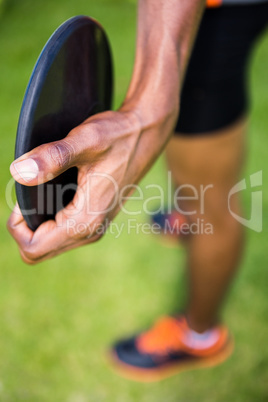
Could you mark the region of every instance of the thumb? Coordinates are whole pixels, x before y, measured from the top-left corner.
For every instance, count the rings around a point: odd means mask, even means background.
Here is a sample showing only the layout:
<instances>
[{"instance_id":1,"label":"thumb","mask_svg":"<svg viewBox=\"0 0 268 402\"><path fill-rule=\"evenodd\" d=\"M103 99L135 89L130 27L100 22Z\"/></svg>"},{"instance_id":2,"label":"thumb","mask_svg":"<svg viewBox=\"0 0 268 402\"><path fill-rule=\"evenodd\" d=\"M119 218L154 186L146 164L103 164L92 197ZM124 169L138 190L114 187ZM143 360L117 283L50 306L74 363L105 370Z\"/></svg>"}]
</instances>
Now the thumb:
<instances>
[{"instance_id":1,"label":"thumb","mask_svg":"<svg viewBox=\"0 0 268 402\"><path fill-rule=\"evenodd\" d=\"M23 155L13 162L10 167L10 171L14 179L21 184L29 186L33 186L39 184L44 183L59 175L71 167L74 166L77 158L77 151L75 146L75 142L70 140L67 135L67 137L61 141L57 141L42 145Z\"/></svg>"}]
</instances>

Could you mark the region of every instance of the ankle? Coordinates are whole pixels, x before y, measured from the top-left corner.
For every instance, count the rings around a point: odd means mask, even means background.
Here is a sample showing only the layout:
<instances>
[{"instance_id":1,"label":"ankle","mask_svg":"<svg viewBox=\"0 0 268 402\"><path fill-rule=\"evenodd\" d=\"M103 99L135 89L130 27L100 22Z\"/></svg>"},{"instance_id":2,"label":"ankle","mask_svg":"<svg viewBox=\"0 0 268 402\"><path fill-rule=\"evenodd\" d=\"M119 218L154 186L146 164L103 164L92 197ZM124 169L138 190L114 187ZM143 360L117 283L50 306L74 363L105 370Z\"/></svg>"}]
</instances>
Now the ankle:
<instances>
[{"instance_id":1,"label":"ankle","mask_svg":"<svg viewBox=\"0 0 268 402\"><path fill-rule=\"evenodd\" d=\"M190 330L192 330L197 333L201 334L214 329L216 326L216 320L200 319L200 317L196 317L190 314L186 313L185 316L186 321L188 326Z\"/></svg>"}]
</instances>

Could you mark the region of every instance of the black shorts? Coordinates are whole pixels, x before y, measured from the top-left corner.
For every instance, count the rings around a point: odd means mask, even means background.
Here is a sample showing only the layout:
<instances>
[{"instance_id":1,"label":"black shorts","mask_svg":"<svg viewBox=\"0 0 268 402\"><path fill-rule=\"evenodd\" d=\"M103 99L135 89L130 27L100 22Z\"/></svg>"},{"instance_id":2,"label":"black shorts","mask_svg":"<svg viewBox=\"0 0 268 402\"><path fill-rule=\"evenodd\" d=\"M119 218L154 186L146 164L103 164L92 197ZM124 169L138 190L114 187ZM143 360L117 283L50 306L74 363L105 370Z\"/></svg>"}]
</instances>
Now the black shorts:
<instances>
[{"instance_id":1,"label":"black shorts","mask_svg":"<svg viewBox=\"0 0 268 402\"><path fill-rule=\"evenodd\" d=\"M250 53L257 38L267 25L268 21L268 2L263 4L232 6L226 6L206 9L200 27L190 60L182 90L180 114L175 131L181 135L195 135L220 129L232 123L244 114L248 107L247 68Z\"/></svg>"}]
</instances>

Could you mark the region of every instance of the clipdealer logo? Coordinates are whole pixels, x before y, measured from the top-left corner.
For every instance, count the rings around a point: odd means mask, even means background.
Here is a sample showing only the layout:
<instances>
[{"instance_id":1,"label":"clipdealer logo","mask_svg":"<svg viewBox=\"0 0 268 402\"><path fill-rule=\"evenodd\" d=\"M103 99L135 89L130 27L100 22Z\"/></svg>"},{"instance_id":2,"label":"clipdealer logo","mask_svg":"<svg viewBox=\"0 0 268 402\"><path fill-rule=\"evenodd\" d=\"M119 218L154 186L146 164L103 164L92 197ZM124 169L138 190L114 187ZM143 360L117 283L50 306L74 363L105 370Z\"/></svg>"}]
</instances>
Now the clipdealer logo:
<instances>
[{"instance_id":1,"label":"clipdealer logo","mask_svg":"<svg viewBox=\"0 0 268 402\"><path fill-rule=\"evenodd\" d=\"M201 185L197 188L189 184L185 184L180 186L174 191L172 184L171 172L168 172L168 188L166 192L159 184L149 184L143 188L137 185L128 185L119 191L119 187L114 178L109 175L101 173L96 173L90 176L86 184L86 189L78 187L73 189L79 194L79 207L73 208L65 212L71 219L83 212L85 218L85 222L80 222L82 230L87 226L93 217L111 211L117 203L121 211L128 216L139 215L143 212L148 216L154 215L156 213L171 213L174 208L179 213L186 216L196 215L196 209L184 211L181 207L181 200L184 204L189 201L194 200L197 207L200 211L201 216L205 215L206 201L205 197L207 192L213 189L213 184L205 185ZM263 203L262 178L263 174L261 170L235 184L230 190L226 201L229 212L239 223L256 232L262 232L263 226ZM53 205L49 201L56 197L57 205L62 205L62 200L64 192L70 189L68 185L63 187L57 184L56 188L48 184L45 198L42 190L42 186L38 187L38 201L36 209L21 211L29 215L37 213L49 213ZM195 223L191 224L191 219L178 227L170 227L164 228L167 232L188 231L193 234L198 234L202 233L209 234L213 234L213 228L212 224L202 219ZM92 180L108 180L109 186L109 191L115 194L111 204L108 207L96 204L96 191L92 193L92 188L97 189ZM248 218L239 215L233 207L232 199L234 195L242 192L246 191L250 192L251 198L251 204L250 217ZM6 200L9 207L13 210L14 204L13 193L14 181L12 177L6 186ZM128 208L124 202L128 200L132 200L137 201L137 208ZM73 229L74 222L73 218L69 227ZM156 211L154 206L157 201L159 207ZM183 195L186 188L188 192L188 196ZM198 224L198 230L193 226ZM168 210L166 211L165 205L168 205ZM135 195L130 193L135 190ZM146 191L150 191L149 195Z\"/></svg>"},{"instance_id":2,"label":"clipdealer logo","mask_svg":"<svg viewBox=\"0 0 268 402\"><path fill-rule=\"evenodd\" d=\"M234 218L243 225L247 227L256 232L262 232L262 190L259 189L255 190L257 186L258 187L262 186L262 170L250 175L250 186L248 187L245 179L242 180L235 185L230 191L228 197L228 207L229 211ZM251 192L251 210L250 217L251 218L247 219L235 213L231 208L231 199L233 195L237 193L249 189L253 189Z\"/></svg>"}]
</instances>

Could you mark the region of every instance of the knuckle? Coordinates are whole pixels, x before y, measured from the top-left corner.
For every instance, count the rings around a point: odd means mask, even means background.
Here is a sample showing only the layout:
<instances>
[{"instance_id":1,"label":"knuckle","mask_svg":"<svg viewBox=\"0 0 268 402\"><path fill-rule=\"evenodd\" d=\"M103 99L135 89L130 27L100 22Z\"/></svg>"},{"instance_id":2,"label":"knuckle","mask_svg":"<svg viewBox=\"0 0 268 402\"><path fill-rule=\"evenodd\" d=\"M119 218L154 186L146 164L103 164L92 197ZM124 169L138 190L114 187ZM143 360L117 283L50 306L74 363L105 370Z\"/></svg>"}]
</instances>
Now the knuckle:
<instances>
[{"instance_id":1,"label":"knuckle","mask_svg":"<svg viewBox=\"0 0 268 402\"><path fill-rule=\"evenodd\" d=\"M12 233L16 227L16 225L14 217L14 211L9 217L6 223L6 226L9 232Z\"/></svg>"},{"instance_id":2,"label":"knuckle","mask_svg":"<svg viewBox=\"0 0 268 402\"><path fill-rule=\"evenodd\" d=\"M93 123L91 130L95 134L90 136L90 146L93 150L98 149L102 147L102 143L103 141L100 129L98 125Z\"/></svg>"},{"instance_id":3,"label":"knuckle","mask_svg":"<svg viewBox=\"0 0 268 402\"><path fill-rule=\"evenodd\" d=\"M104 136L102 131L98 129L96 132L96 135L92 136L93 137L91 140L91 149L97 154L103 154L107 152L110 148L110 144L108 140L107 136Z\"/></svg>"},{"instance_id":4,"label":"knuckle","mask_svg":"<svg viewBox=\"0 0 268 402\"><path fill-rule=\"evenodd\" d=\"M10 217L6 223L6 227L10 234L11 233L13 232L13 226L11 222L11 218Z\"/></svg>"},{"instance_id":5,"label":"knuckle","mask_svg":"<svg viewBox=\"0 0 268 402\"><path fill-rule=\"evenodd\" d=\"M25 246L23 249L23 256L28 260L29 260L34 263L34 261L38 259L40 256L40 254L36 248L32 246Z\"/></svg>"},{"instance_id":6,"label":"knuckle","mask_svg":"<svg viewBox=\"0 0 268 402\"><path fill-rule=\"evenodd\" d=\"M70 143L65 142L67 141L62 140L62 141L54 143L53 145L49 146L48 151L51 159L54 166L55 164L57 168L62 169L66 166L70 165L71 162L74 154L74 150Z\"/></svg>"},{"instance_id":7,"label":"knuckle","mask_svg":"<svg viewBox=\"0 0 268 402\"><path fill-rule=\"evenodd\" d=\"M89 127L85 125L85 126L82 125L80 129L80 138L85 138L84 142L86 145L87 152L91 155L98 155L99 153L104 151L107 147L107 135L106 138L103 134L103 130L99 123L98 125L96 122L92 122ZM89 132L90 130L90 134L89 136Z\"/></svg>"},{"instance_id":8,"label":"knuckle","mask_svg":"<svg viewBox=\"0 0 268 402\"><path fill-rule=\"evenodd\" d=\"M23 261L25 263L29 265L35 265L36 263L37 262L29 259L21 252L20 255L21 253L21 258Z\"/></svg>"}]
</instances>

